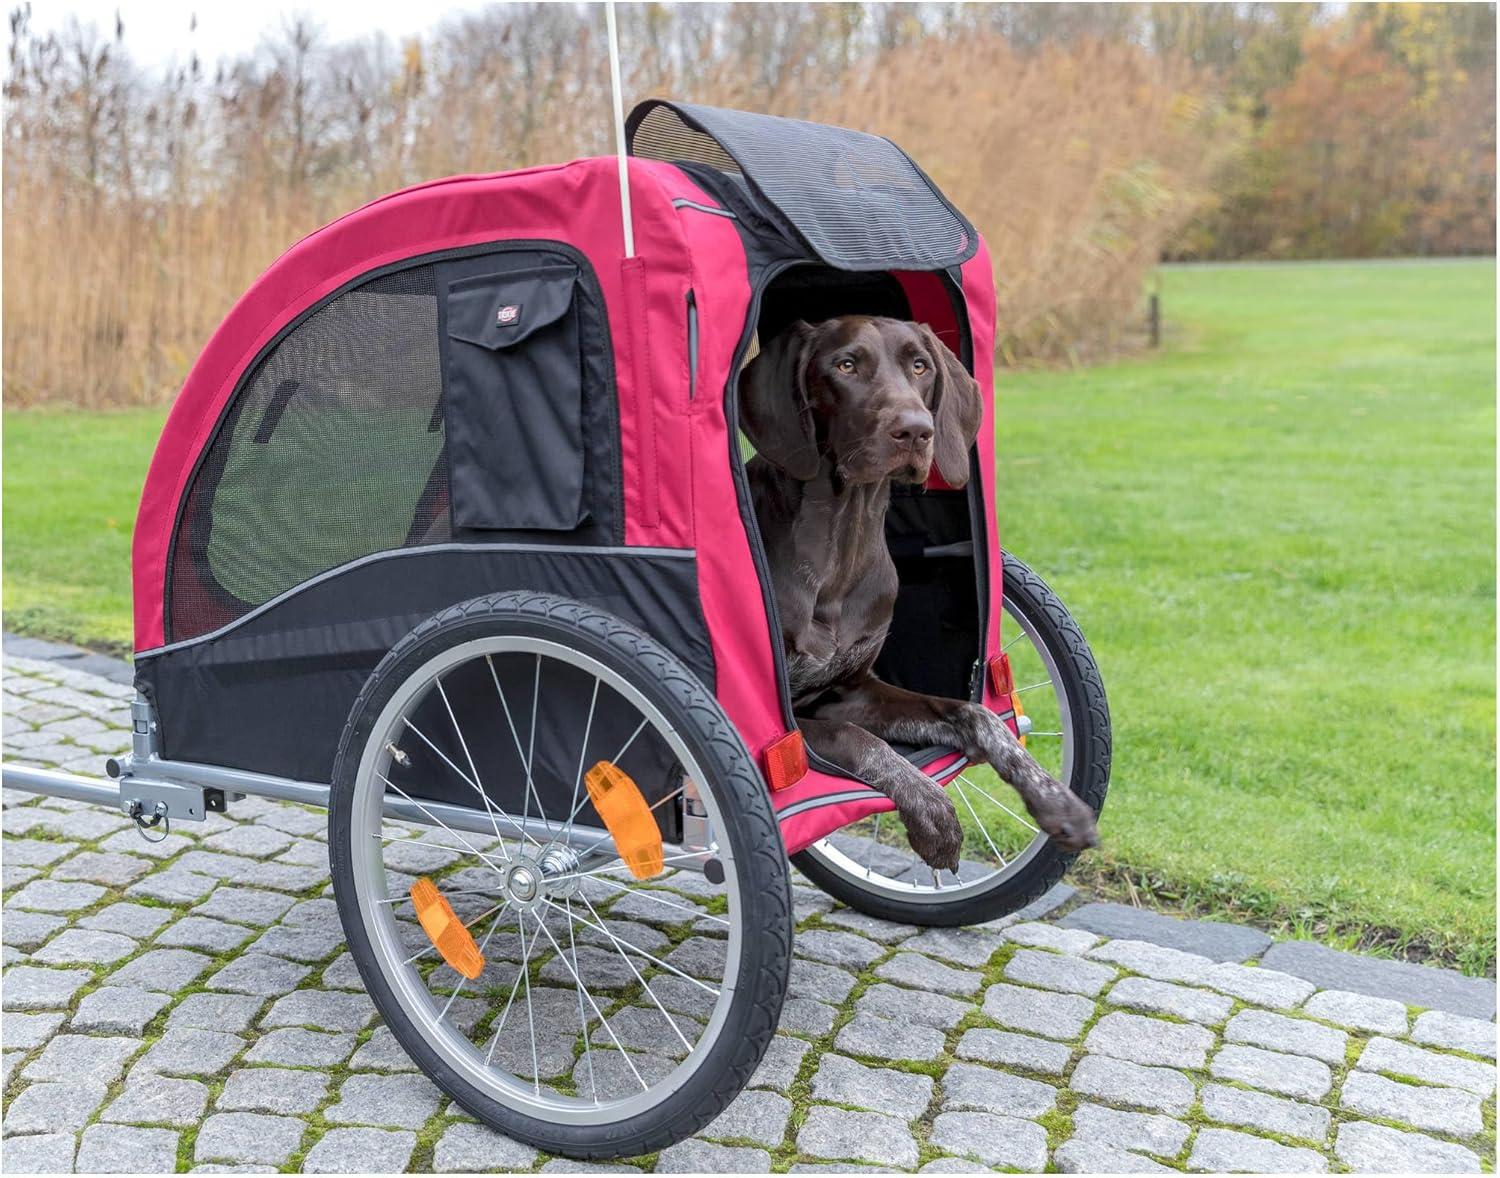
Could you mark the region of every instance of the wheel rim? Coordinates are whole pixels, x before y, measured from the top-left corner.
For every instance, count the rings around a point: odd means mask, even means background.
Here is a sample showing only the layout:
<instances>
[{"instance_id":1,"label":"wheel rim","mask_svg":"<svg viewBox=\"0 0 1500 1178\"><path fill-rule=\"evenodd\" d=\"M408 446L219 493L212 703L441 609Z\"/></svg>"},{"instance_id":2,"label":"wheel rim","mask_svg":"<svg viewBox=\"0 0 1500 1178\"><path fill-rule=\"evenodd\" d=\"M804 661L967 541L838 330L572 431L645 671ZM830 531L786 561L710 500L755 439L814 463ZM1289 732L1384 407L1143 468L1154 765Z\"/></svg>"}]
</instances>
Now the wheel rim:
<instances>
[{"instance_id":1,"label":"wheel rim","mask_svg":"<svg viewBox=\"0 0 1500 1178\"><path fill-rule=\"evenodd\" d=\"M632 751L658 741L682 770L677 791L664 790L657 806L685 790L697 795L712 835L727 830L718 796L682 737L642 692L612 668L580 651L538 637L504 635L465 642L435 656L401 683L377 719L361 759L349 827L355 899L375 964L409 1028L466 1084L509 1108L556 1124L593 1125L620 1121L659 1105L693 1079L724 1030L742 955L741 899L731 839L710 837L707 853L665 852L662 874L642 882L626 869L606 828L579 823L584 770L602 750L589 747L600 696L635 710L641 723L614 761L628 763ZM475 741L452 706L454 684L482 666L515 669L516 659L534 665L537 690L530 699L516 700L492 669L494 720L514 742L518 763L537 771L520 789L527 806L519 814L499 801ZM434 714L450 718L462 757L438 759L479 810L482 785L489 837L448 827L437 808L423 808L432 824L395 823L381 816L390 795L420 805L423 796L402 785L402 753L442 741L415 723ZM560 669L594 681L587 714L578 717L578 771L555 797L536 757L536 704ZM485 970L472 982L447 965L416 923L406 887L414 873L433 877L485 955ZM680 864L711 857L723 865L724 883L716 888ZM552 833L530 821L541 809ZM567 798L567 821L555 798Z\"/></svg>"},{"instance_id":2,"label":"wheel rim","mask_svg":"<svg viewBox=\"0 0 1500 1178\"><path fill-rule=\"evenodd\" d=\"M907 903L940 904L968 898L996 887L1022 872L1049 841L1031 821L1017 795L986 766L961 770L947 786L965 834L959 872L934 871L910 850L903 823L893 811L865 818L808 846L807 853L828 871L862 890ZM1006 595L1001 628L1001 648L1010 656L1015 683L1032 730L1026 741L1028 751L1058 780L1071 784L1076 738L1071 699L1056 659L1043 640L1036 624Z\"/></svg>"}]
</instances>

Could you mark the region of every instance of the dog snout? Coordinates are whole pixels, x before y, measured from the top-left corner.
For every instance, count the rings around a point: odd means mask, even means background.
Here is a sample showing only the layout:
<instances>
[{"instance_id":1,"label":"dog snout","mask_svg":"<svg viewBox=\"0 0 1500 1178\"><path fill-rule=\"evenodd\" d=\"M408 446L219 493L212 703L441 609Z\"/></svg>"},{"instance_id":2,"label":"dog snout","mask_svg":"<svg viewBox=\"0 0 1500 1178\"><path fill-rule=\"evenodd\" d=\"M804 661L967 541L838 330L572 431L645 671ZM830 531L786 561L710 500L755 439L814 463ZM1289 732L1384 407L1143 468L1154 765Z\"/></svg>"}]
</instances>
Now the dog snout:
<instances>
[{"instance_id":1,"label":"dog snout","mask_svg":"<svg viewBox=\"0 0 1500 1178\"><path fill-rule=\"evenodd\" d=\"M934 424L931 415L925 409L904 411L898 414L891 423L890 436L902 448L923 448L931 442L934 431Z\"/></svg>"}]
</instances>

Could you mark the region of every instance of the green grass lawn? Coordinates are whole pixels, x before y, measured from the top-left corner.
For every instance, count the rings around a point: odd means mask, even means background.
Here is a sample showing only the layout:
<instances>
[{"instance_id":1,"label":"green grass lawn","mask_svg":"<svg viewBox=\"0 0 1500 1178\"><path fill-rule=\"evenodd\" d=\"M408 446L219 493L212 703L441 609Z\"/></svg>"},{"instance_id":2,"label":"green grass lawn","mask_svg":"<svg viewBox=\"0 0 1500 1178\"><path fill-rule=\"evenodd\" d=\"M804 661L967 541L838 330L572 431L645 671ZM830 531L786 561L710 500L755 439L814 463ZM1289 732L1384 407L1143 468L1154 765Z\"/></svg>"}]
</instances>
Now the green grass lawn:
<instances>
[{"instance_id":1,"label":"green grass lawn","mask_svg":"<svg viewBox=\"0 0 1500 1178\"><path fill-rule=\"evenodd\" d=\"M1078 372L1001 373L1001 528L1005 543L1053 584L1089 634L1110 692L1117 752L1101 850L1079 863L1081 879L1170 907L1255 919L1283 933L1431 954L1475 972L1493 971L1495 944L1494 604L1495 265L1488 261L1167 269L1161 278L1169 344L1162 353ZM5 414L4 585L7 628L123 650L130 644L129 533L142 478L163 412Z\"/></svg>"}]
</instances>

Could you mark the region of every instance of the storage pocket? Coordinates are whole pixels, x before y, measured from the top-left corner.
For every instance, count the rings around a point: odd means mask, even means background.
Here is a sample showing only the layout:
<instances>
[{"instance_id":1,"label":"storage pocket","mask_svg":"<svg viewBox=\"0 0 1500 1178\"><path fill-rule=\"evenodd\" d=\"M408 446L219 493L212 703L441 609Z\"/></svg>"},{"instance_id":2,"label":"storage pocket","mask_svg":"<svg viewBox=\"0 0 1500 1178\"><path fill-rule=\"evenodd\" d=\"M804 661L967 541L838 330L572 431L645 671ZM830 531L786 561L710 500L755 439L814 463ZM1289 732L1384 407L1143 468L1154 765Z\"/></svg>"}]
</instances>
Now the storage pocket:
<instances>
[{"instance_id":1,"label":"storage pocket","mask_svg":"<svg viewBox=\"0 0 1500 1178\"><path fill-rule=\"evenodd\" d=\"M454 279L445 286L444 389L448 436L452 512L454 528L573 530L587 517L583 502L586 457L583 433L583 378L575 295L579 274L577 266L559 262Z\"/></svg>"}]
</instances>

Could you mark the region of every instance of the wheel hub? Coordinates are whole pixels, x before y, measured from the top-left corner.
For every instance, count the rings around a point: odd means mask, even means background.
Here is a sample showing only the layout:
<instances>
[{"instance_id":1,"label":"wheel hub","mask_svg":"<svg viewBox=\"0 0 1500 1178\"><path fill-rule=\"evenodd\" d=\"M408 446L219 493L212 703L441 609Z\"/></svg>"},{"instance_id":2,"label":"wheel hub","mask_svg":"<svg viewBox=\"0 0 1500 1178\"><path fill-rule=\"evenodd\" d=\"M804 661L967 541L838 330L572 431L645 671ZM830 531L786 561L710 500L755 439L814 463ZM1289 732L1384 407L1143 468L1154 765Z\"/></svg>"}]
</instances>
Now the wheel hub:
<instances>
[{"instance_id":1,"label":"wheel hub","mask_svg":"<svg viewBox=\"0 0 1500 1178\"><path fill-rule=\"evenodd\" d=\"M569 848L555 845L536 852L528 852L516 857L505 874L502 890L504 897L515 907L528 911L541 906L549 899L563 899L573 896L578 888L578 855Z\"/></svg>"}]
</instances>

